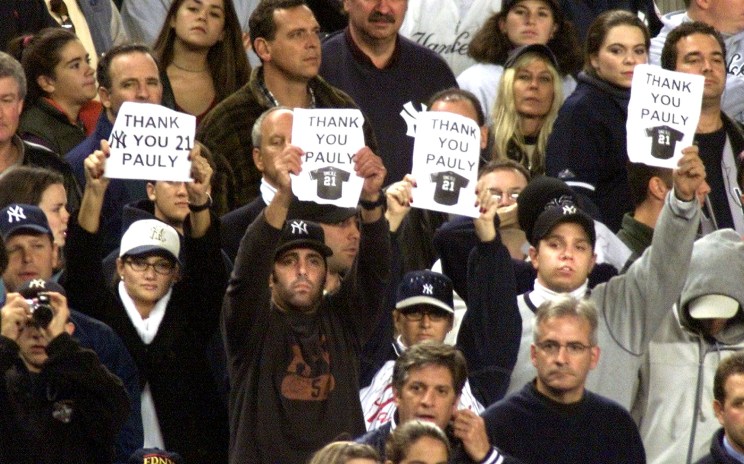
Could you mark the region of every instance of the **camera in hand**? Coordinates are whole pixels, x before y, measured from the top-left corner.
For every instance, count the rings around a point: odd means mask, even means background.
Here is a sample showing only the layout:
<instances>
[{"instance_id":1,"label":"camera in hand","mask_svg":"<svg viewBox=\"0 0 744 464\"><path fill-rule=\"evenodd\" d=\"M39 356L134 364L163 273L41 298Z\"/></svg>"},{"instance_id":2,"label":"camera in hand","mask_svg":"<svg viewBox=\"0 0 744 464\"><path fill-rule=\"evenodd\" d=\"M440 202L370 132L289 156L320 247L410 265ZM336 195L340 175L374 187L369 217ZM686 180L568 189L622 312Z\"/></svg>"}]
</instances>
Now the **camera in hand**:
<instances>
[{"instance_id":1,"label":"camera in hand","mask_svg":"<svg viewBox=\"0 0 744 464\"><path fill-rule=\"evenodd\" d=\"M33 321L39 328L46 328L50 323L54 315L49 296L45 294L40 294L35 298L25 300L29 305Z\"/></svg>"},{"instance_id":2,"label":"camera in hand","mask_svg":"<svg viewBox=\"0 0 744 464\"><path fill-rule=\"evenodd\" d=\"M23 284L18 291L24 297L30 308L32 319L37 326L41 328L47 328L54 316L54 312L48 292L56 292L65 295L65 289L57 283L50 280L34 279Z\"/></svg>"}]
</instances>

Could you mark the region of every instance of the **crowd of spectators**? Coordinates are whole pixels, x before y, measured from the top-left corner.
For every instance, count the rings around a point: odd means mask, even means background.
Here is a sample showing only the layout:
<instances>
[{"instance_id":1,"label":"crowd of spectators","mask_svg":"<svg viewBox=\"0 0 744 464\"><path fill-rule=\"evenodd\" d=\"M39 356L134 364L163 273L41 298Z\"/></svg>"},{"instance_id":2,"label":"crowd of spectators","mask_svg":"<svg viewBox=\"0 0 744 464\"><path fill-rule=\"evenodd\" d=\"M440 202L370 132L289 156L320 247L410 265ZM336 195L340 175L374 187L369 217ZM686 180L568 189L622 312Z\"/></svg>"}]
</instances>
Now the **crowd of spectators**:
<instances>
[{"instance_id":1,"label":"crowd of spectators","mask_svg":"<svg viewBox=\"0 0 744 464\"><path fill-rule=\"evenodd\" d=\"M744 463L744 194L744 6L729 0L685 0L684 10L660 15L652 0L608 1L595 5L557 0L11 0L0 2L0 345L0 463L381 464ZM630 162L626 125L636 66L643 64L705 77L696 134L672 169ZM451 112L476 123L479 155L474 218L422 209L412 171L417 116L428 111ZM303 167L303 147L292 143L292 129L298 109L360 109L364 145L355 152L350 168L362 184L358 205L347 208L298 200L292 186ZM196 117L188 182L106 177L110 138L123 104L128 102L157 104ZM656 144L667 144L674 127L655 127Z\"/></svg>"}]
</instances>

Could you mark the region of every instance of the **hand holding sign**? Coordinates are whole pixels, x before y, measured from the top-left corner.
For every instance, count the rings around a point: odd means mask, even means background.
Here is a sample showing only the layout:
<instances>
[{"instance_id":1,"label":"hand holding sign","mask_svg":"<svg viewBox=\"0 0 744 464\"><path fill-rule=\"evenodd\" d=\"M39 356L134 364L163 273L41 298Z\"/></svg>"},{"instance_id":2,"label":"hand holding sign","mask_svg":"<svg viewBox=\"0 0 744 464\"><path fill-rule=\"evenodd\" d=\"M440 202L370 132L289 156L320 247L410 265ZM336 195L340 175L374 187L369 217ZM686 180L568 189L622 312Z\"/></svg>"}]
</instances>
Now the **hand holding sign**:
<instances>
[{"instance_id":1,"label":"hand holding sign","mask_svg":"<svg viewBox=\"0 0 744 464\"><path fill-rule=\"evenodd\" d=\"M373 153L371 149L365 146L354 154L354 167L356 175L364 179L360 199L368 201L376 201L381 191L384 180L387 172L380 157Z\"/></svg>"},{"instance_id":2,"label":"hand holding sign","mask_svg":"<svg viewBox=\"0 0 744 464\"><path fill-rule=\"evenodd\" d=\"M189 199L189 203L196 205L204 204L207 200L207 196L210 192L211 188L211 179L213 172L212 168L206 159L201 154L202 145L197 143L190 153L189 158L191 162L191 176L194 181L185 184Z\"/></svg>"},{"instance_id":3,"label":"hand holding sign","mask_svg":"<svg viewBox=\"0 0 744 464\"><path fill-rule=\"evenodd\" d=\"M407 214L409 213L413 201L412 194L412 190L416 183L416 179L408 173L403 180L392 184L385 190L387 206L385 214L391 232L395 232L398 228Z\"/></svg>"},{"instance_id":4,"label":"hand holding sign","mask_svg":"<svg viewBox=\"0 0 744 464\"><path fill-rule=\"evenodd\" d=\"M86 183L86 190L90 190L96 194L103 195L108 187L109 180L105 175L105 168L106 160L110 152L108 141L102 140L100 145L101 149L96 151L90 155L84 160L84 164Z\"/></svg>"},{"instance_id":5,"label":"hand holding sign","mask_svg":"<svg viewBox=\"0 0 744 464\"><path fill-rule=\"evenodd\" d=\"M697 146L691 146L682 150L683 156L679 161L677 167L673 172L674 191L676 196L683 201L690 201L694 199L699 188L705 180L706 176L705 168L703 163L699 156L699 151Z\"/></svg>"},{"instance_id":6,"label":"hand holding sign","mask_svg":"<svg viewBox=\"0 0 744 464\"><path fill-rule=\"evenodd\" d=\"M159 105L146 103L124 102L119 111L110 138L111 154L106 165L106 174L107 178L140 179L189 182L191 167L188 154L194 144L195 116L178 112Z\"/></svg>"}]
</instances>

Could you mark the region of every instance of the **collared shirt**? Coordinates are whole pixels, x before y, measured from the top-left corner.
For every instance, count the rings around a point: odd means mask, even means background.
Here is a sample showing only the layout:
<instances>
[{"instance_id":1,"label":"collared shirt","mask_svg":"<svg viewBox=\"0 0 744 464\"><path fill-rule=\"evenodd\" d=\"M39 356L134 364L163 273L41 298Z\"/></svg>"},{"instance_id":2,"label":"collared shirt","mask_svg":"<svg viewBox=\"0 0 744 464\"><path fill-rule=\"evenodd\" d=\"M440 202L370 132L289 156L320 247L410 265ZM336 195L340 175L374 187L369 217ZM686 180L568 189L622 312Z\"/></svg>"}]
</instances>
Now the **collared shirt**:
<instances>
[{"instance_id":1,"label":"collared shirt","mask_svg":"<svg viewBox=\"0 0 744 464\"><path fill-rule=\"evenodd\" d=\"M730 443L727 437L724 435L723 441L723 445L725 450L727 454L739 462L744 463L744 453L741 453L734 449Z\"/></svg>"}]
</instances>

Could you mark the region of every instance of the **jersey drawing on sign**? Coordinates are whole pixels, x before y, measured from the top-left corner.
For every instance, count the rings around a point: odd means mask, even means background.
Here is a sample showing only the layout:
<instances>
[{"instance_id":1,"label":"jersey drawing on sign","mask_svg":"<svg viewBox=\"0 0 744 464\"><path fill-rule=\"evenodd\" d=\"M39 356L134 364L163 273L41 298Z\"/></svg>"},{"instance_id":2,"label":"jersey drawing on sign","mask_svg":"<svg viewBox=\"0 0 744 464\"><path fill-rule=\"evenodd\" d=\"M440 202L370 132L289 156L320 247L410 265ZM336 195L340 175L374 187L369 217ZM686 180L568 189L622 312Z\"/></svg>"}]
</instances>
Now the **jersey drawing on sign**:
<instances>
[{"instance_id":1,"label":"jersey drawing on sign","mask_svg":"<svg viewBox=\"0 0 744 464\"><path fill-rule=\"evenodd\" d=\"M458 203L459 194L461 189L467 186L469 182L468 179L459 174L452 171L444 171L446 172L431 173L431 181L436 183L436 186L434 194L434 201L443 205L454 205Z\"/></svg>"},{"instance_id":2,"label":"jersey drawing on sign","mask_svg":"<svg viewBox=\"0 0 744 464\"><path fill-rule=\"evenodd\" d=\"M665 125L646 129L646 136L652 137L652 148L651 152L652 156L658 159L669 159L673 156L676 144L678 141L682 140L684 134L680 131Z\"/></svg>"},{"instance_id":3,"label":"jersey drawing on sign","mask_svg":"<svg viewBox=\"0 0 744 464\"><path fill-rule=\"evenodd\" d=\"M342 184L350 179L350 173L332 166L327 166L310 172L310 179L317 181L317 196L322 199L333 200L341 198L342 194Z\"/></svg>"}]
</instances>

